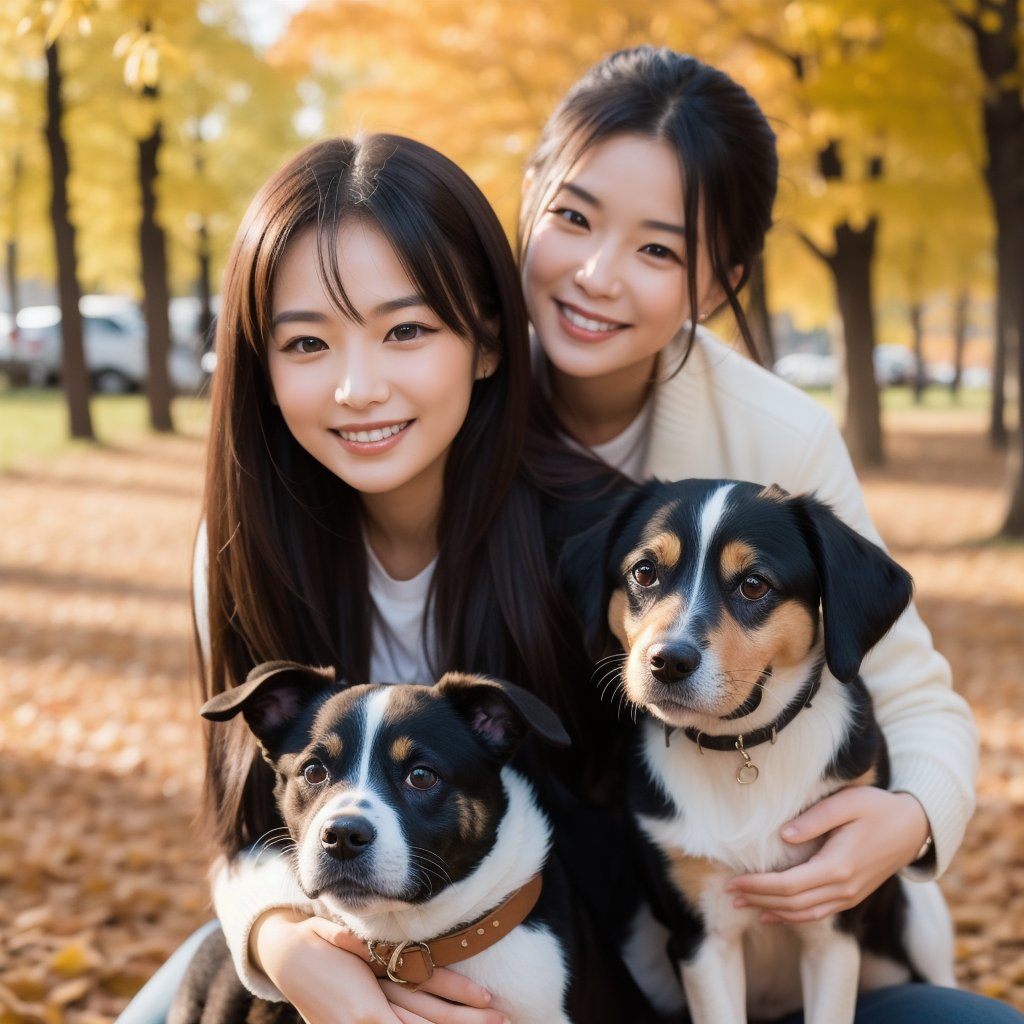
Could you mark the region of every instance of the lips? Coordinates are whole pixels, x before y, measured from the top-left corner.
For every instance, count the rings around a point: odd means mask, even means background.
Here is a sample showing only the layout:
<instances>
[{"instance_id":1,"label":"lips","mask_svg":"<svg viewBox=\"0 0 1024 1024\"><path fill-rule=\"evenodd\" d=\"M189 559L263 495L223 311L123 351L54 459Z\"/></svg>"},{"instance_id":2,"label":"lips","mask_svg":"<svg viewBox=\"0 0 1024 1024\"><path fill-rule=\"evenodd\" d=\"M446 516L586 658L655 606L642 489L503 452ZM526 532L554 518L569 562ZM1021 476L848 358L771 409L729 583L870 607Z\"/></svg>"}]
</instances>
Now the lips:
<instances>
[{"instance_id":1,"label":"lips","mask_svg":"<svg viewBox=\"0 0 1024 1024\"><path fill-rule=\"evenodd\" d=\"M385 423L349 424L331 430L341 447L349 453L362 456L373 456L388 452L401 443L414 420Z\"/></svg>"},{"instance_id":2,"label":"lips","mask_svg":"<svg viewBox=\"0 0 1024 1024\"><path fill-rule=\"evenodd\" d=\"M376 427L368 427L356 430L340 428L335 431L343 440L360 443L377 442L382 441L401 432L409 426L410 421L403 422Z\"/></svg>"},{"instance_id":3,"label":"lips","mask_svg":"<svg viewBox=\"0 0 1024 1024\"><path fill-rule=\"evenodd\" d=\"M626 328L628 324L597 317L588 312L556 300L555 303L563 330L572 337L587 341L603 340Z\"/></svg>"}]
</instances>

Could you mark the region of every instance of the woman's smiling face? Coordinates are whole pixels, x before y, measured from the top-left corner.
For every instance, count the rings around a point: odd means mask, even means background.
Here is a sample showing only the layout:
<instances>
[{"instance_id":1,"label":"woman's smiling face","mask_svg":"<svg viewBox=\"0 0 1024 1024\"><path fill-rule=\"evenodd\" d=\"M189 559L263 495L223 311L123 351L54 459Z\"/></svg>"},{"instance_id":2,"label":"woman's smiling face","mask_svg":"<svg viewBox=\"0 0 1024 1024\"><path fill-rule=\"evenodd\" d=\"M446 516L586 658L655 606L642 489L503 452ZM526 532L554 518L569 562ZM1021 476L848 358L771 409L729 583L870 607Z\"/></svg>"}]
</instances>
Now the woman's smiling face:
<instances>
[{"instance_id":1,"label":"woman's smiling face","mask_svg":"<svg viewBox=\"0 0 1024 1024\"><path fill-rule=\"evenodd\" d=\"M275 275L272 300L272 335L268 343L268 366L274 398L291 433L310 454L348 484L364 494L414 494L440 502L444 466L450 446L464 423L478 367L473 343L449 329L419 295L384 235L369 223L353 219L340 227L337 249L339 276L353 305L365 322L359 324L340 311L326 293L319 273L316 228L306 228L290 244Z\"/></svg>"},{"instance_id":2,"label":"woman's smiling face","mask_svg":"<svg viewBox=\"0 0 1024 1024\"><path fill-rule=\"evenodd\" d=\"M611 138L585 151L533 225L526 251L523 270L524 286L531 319L543 349L556 370L569 377L592 378L627 372L635 379L638 371L649 379L656 357L691 316L687 290L683 187L678 160L666 142L627 134ZM699 244L697 276L700 315L718 302L704 246Z\"/></svg>"}]
</instances>

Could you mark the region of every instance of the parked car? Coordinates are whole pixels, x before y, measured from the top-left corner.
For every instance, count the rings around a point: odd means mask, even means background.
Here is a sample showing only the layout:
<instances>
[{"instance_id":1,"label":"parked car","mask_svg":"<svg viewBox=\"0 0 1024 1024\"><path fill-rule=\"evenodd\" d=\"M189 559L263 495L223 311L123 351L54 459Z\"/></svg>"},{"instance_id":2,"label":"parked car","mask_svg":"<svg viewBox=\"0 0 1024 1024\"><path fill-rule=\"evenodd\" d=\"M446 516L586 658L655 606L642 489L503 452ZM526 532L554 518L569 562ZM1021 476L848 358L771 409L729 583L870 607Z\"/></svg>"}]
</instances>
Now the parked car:
<instances>
[{"instance_id":1,"label":"parked car","mask_svg":"<svg viewBox=\"0 0 1024 1024\"><path fill-rule=\"evenodd\" d=\"M918 373L918 359L912 350L901 345L893 344L877 344L874 349L873 358L876 381L880 387L899 385L913 385Z\"/></svg>"},{"instance_id":2,"label":"parked car","mask_svg":"<svg viewBox=\"0 0 1024 1024\"><path fill-rule=\"evenodd\" d=\"M86 364L95 391L102 393L122 393L139 389L144 384L147 372L146 325L140 309L132 300L120 297L90 295L82 297L81 306ZM62 364L61 310L56 306L24 307L17 315L17 332L8 332L6 358L8 376L38 386L59 382ZM195 393L207 379L199 364L199 355L188 344L172 344L168 357L168 367L172 385L178 392ZM3 354L0 350L0 370L4 369Z\"/></svg>"},{"instance_id":3,"label":"parked car","mask_svg":"<svg viewBox=\"0 0 1024 1024\"><path fill-rule=\"evenodd\" d=\"M781 357L774 365L775 373L790 383L803 388L830 388L834 383L837 371L836 359L832 356L813 352L797 352Z\"/></svg>"},{"instance_id":4,"label":"parked car","mask_svg":"<svg viewBox=\"0 0 1024 1024\"><path fill-rule=\"evenodd\" d=\"M774 365L773 369L780 377L797 386L804 388L830 388L834 385L838 369L837 359L831 355L812 352L798 352L781 357ZM912 384L917 374L917 359L913 352L904 346L893 344L881 344L874 346L873 361L876 381L879 387Z\"/></svg>"}]
</instances>

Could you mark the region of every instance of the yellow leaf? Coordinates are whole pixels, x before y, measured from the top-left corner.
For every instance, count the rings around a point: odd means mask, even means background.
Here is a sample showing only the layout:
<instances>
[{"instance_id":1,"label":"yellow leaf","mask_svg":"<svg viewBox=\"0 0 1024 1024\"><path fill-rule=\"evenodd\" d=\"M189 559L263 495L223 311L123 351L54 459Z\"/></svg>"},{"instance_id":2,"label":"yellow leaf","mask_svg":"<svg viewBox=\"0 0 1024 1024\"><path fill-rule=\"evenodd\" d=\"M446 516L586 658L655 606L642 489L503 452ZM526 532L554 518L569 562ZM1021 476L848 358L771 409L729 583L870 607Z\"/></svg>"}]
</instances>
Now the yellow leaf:
<instances>
[{"instance_id":1,"label":"yellow leaf","mask_svg":"<svg viewBox=\"0 0 1024 1024\"><path fill-rule=\"evenodd\" d=\"M71 942L62 947L52 958L50 962L51 969L58 973L67 977L75 977L93 968L97 962L97 956L94 950L80 939Z\"/></svg>"}]
</instances>

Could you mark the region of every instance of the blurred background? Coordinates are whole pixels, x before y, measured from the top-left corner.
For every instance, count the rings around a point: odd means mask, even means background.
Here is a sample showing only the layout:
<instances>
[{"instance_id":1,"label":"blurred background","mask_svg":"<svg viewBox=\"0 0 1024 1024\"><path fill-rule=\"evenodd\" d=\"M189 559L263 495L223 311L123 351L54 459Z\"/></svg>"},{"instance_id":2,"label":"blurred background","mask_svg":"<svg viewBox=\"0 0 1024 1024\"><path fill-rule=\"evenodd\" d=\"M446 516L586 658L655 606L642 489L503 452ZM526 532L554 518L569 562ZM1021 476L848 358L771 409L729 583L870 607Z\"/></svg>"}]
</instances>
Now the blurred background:
<instances>
[{"instance_id":1,"label":"blurred background","mask_svg":"<svg viewBox=\"0 0 1024 1024\"><path fill-rule=\"evenodd\" d=\"M74 436L90 435L87 392L145 388L155 429L171 428L170 395L200 387L223 260L241 211L262 179L303 142L326 133L389 130L413 135L445 151L474 175L513 232L523 162L555 101L586 66L612 49L647 41L693 52L727 70L752 92L776 125L782 157L782 184L768 249L748 297L765 361L798 385L835 387L847 440L858 464L879 464L884 457L875 383L910 385L918 402L928 388L986 392L992 443L1005 446L1013 429L1006 410L1020 388L1015 355L1024 315L1024 126L1020 0L630 0L614 4L576 0L326 0L7 0L0 15L0 253L0 364L13 384L64 383ZM1008 513L1007 530L1024 534L1024 501L1018 491ZM111 354L126 333L143 352L132 361Z\"/></svg>"},{"instance_id":2,"label":"blurred background","mask_svg":"<svg viewBox=\"0 0 1024 1024\"><path fill-rule=\"evenodd\" d=\"M218 288L229 243L248 200L271 171L310 139L362 129L406 133L435 146L464 166L485 190L513 236L523 165L543 122L567 87L595 60L621 47L650 41L690 52L727 70L757 98L777 131L783 167L773 230L746 297L763 362L828 405L843 428L881 532L918 580L918 600L978 717L983 739L979 817L944 884L955 911L963 983L1024 1006L1024 705L1020 685L1024 592L1024 493L1019 406L1024 330L1024 2L1017 0L227 0L3 0L0 32L0 1024L99 1024L110 1019L178 940L208 916L203 854L187 836L201 769L189 657L188 564L199 499ZM735 326L723 318L710 326L732 340Z\"/></svg>"}]
</instances>

